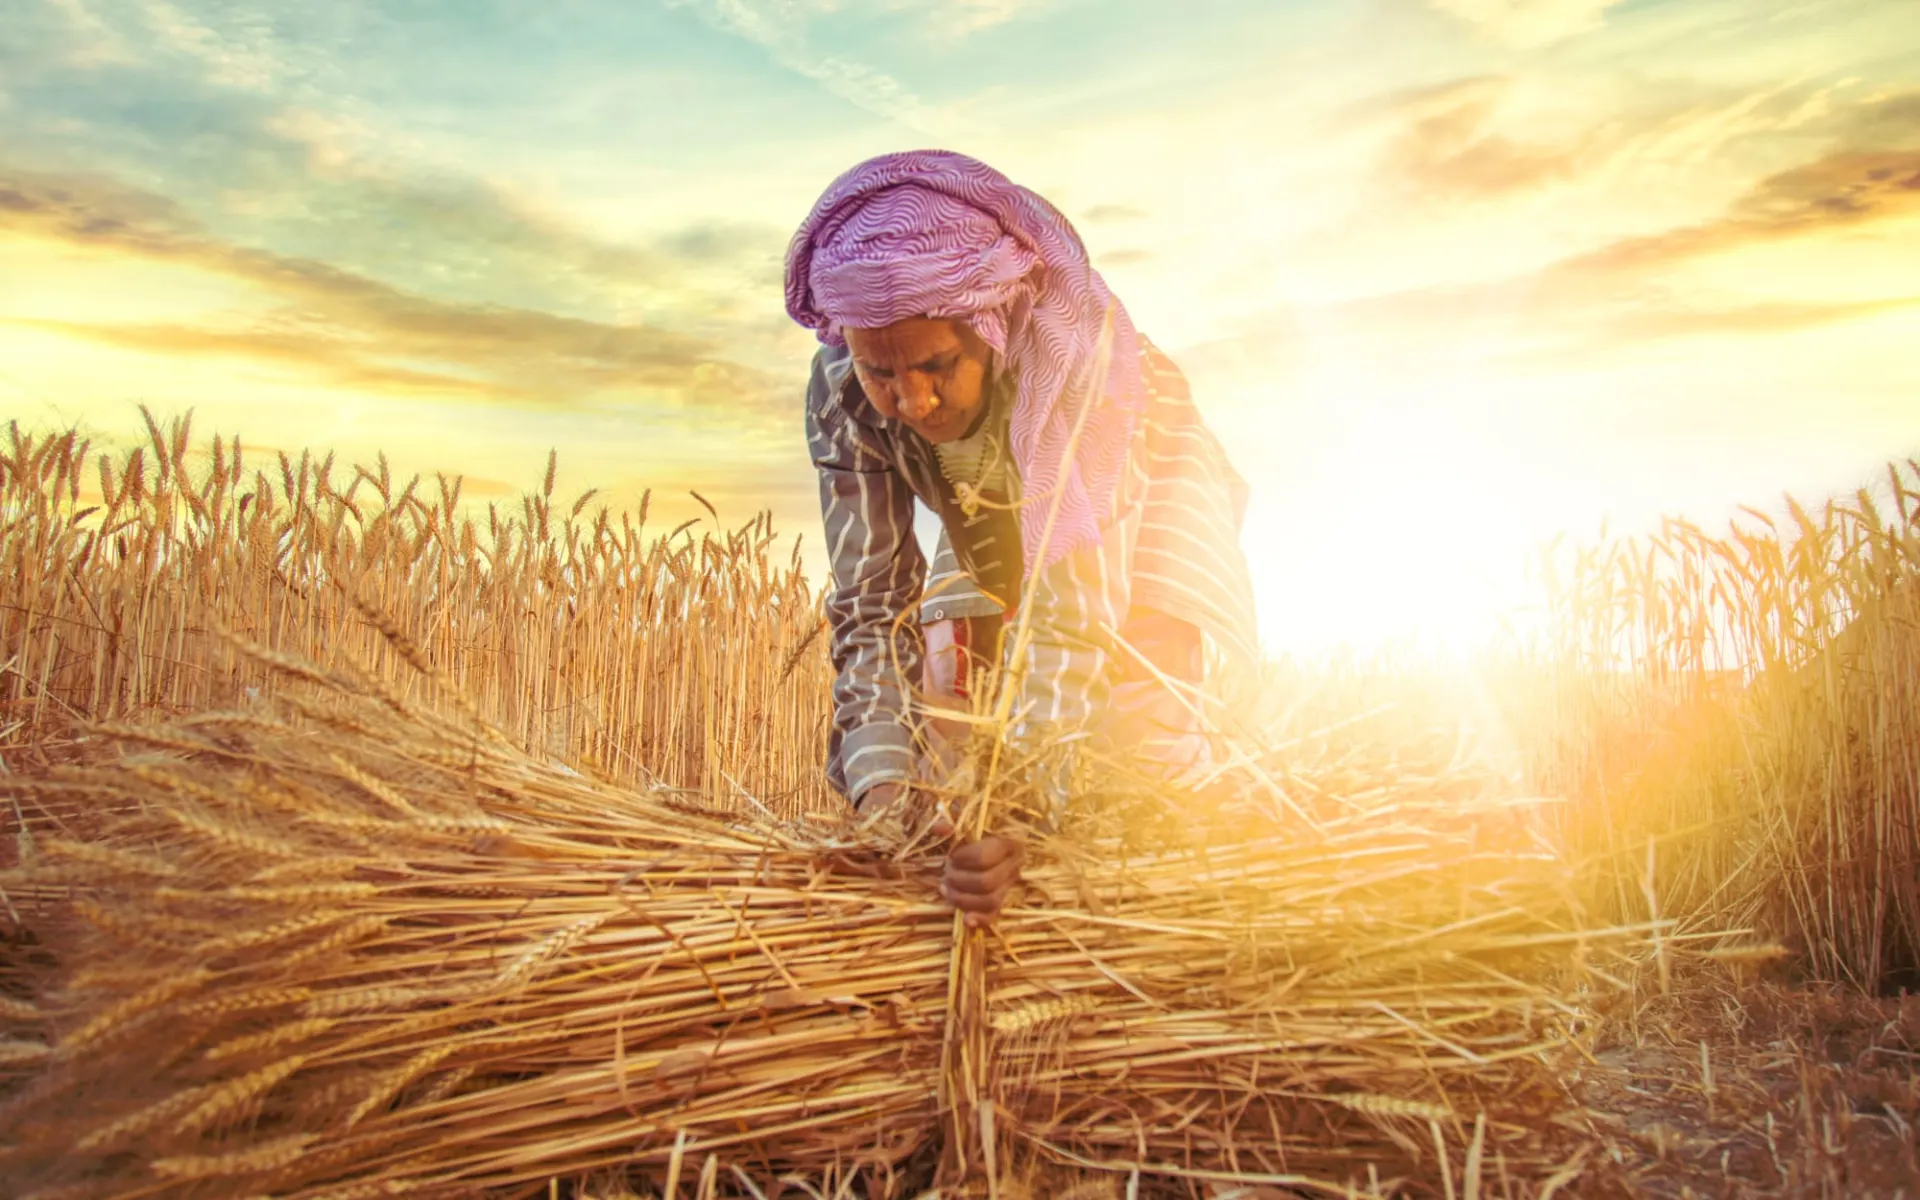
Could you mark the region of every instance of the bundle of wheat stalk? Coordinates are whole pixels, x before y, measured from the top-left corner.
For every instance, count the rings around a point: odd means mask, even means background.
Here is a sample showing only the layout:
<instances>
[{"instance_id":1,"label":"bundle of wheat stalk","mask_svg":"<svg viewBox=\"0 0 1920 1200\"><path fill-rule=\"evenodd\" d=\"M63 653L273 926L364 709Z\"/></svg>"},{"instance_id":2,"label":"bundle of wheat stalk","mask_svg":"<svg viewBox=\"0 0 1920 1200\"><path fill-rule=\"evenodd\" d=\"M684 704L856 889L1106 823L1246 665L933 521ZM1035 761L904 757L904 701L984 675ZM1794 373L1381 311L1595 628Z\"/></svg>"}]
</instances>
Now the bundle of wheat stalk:
<instances>
[{"instance_id":1,"label":"bundle of wheat stalk","mask_svg":"<svg viewBox=\"0 0 1920 1200\"><path fill-rule=\"evenodd\" d=\"M1339 1194L1539 1192L1566 1180L1565 1147L1550 1139L1554 1060L1582 1038L1601 936L1581 930L1558 860L1534 841L1524 802L1441 746L1370 756L1326 742L1238 760L1247 785L1083 796L1040 817L1011 790L1000 810L1031 839L1027 889L988 934L974 1009L955 999L955 919L935 891L940 851L894 827L709 812L533 760L467 710L427 708L366 677L279 660L302 684L249 711L204 713L163 726L104 728L96 761L8 783L27 823L24 860L3 882L19 920L39 925L60 960L34 987L0 1000L0 1175L36 1197L532 1195L609 1170L666 1195L901 1195L945 1124L940 1079L948 1043L965 1030L988 1047L977 1151L961 1168L988 1193L1013 1170L1065 1165L1195 1187L1237 1179ZM85 809L96 836L62 836L65 815Z\"/></svg>"}]
</instances>

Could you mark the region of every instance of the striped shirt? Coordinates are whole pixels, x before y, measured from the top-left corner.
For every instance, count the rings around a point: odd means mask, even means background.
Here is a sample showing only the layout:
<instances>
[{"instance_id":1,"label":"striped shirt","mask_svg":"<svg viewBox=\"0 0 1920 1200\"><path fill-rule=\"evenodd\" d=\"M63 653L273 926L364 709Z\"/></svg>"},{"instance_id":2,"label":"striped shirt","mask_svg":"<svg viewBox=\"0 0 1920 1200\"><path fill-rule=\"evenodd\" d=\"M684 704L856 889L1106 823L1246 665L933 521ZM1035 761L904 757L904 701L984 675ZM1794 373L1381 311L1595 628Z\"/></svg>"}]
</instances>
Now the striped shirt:
<instances>
[{"instance_id":1,"label":"striped shirt","mask_svg":"<svg viewBox=\"0 0 1920 1200\"><path fill-rule=\"evenodd\" d=\"M915 721L909 683L920 679L920 622L1005 613L1023 600L1019 525L1012 513L990 507L964 513L932 445L897 419L884 418L866 401L845 348L822 348L814 359L806 406L807 438L818 476L832 582L826 600L835 674L827 769L831 784L856 798L874 784L913 778ZM1045 569L1032 592L1031 634L1022 667L1012 737L1022 739L1094 722L1111 701L1116 667L1125 654L1113 640L1131 610L1154 610L1196 625L1224 655L1251 663L1258 654L1251 584L1238 536L1248 490L1192 403L1186 381L1172 362L1142 337L1141 359L1149 397L1097 545L1076 550ZM912 530L916 498L938 515L943 530L931 572Z\"/></svg>"}]
</instances>

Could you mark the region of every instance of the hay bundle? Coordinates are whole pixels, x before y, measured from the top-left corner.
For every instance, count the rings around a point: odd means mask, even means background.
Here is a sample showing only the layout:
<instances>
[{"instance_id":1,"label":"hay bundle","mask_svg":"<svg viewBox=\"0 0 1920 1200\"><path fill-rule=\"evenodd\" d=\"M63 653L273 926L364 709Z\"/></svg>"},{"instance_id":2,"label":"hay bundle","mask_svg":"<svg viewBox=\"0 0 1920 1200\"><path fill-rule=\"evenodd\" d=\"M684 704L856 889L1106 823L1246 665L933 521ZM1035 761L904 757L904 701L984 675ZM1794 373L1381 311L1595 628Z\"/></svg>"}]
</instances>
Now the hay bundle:
<instances>
[{"instance_id":1,"label":"hay bundle","mask_svg":"<svg viewBox=\"0 0 1920 1200\"><path fill-rule=\"evenodd\" d=\"M1377 1192L1403 1181L1541 1179L1554 1168L1541 1119L1555 1103L1549 1056L1583 1025L1574 963L1590 945L1562 893L1563 866L1532 842L1497 783L1450 761L1450 742L1424 763L1293 752L1247 788L1083 801L1032 837L1028 891L989 938L979 1011L953 1000L954 920L935 892L939 851L842 823L743 819L605 785L529 759L475 720L439 717L364 682L297 667L309 685L267 709L192 717L160 730L111 729L121 756L12 786L24 811L42 814L33 858L6 882L70 896L42 917L62 963L39 997L2 1001L4 1176L43 1196L326 1196L546 1193L549 1181L616 1169L673 1194L776 1195L791 1181L897 1195L940 1131L943 1048L964 1029L989 1047L986 1175L1050 1162L1205 1181L1238 1177ZM83 808L102 831L85 841L47 831Z\"/></svg>"}]
</instances>

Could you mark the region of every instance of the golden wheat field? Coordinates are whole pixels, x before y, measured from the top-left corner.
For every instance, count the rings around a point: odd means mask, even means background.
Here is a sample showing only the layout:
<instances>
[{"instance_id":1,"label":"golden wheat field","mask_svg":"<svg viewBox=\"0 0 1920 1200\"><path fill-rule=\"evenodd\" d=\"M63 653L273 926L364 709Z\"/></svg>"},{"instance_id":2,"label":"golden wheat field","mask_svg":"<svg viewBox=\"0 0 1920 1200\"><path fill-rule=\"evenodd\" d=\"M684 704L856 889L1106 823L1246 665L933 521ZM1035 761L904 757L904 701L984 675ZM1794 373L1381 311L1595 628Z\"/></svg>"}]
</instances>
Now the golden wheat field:
<instances>
[{"instance_id":1,"label":"golden wheat field","mask_svg":"<svg viewBox=\"0 0 1920 1200\"><path fill-rule=\"evenodd\" d=\"M677 1196L1335 1196L1920 1195L1920 1004L1906 996L1920 962L1920 463L1891 466L1883 490L1707 531L1676 523L1652 537L1542 552L1542 633L1490 648L1469 678L1415 662L1263 663L1215 714L1216 766L1173 787L1080 752L1061 792L1051 750L1010 757L984 721L960 826L1017 833L1030 847L1026 889L989 930L968 929L935 894L942 845L920 826L853 820L820 779L830 677L817 586L766 518L665 529L542 484L514 506L463 504L458 479L411 480L313 455L260 457L176 421L135 450L100 453L75 435L13 432L0 454L0 733L6 841L0 852L0 1193L43 1197Z\"/></svg>"}]
</instances>

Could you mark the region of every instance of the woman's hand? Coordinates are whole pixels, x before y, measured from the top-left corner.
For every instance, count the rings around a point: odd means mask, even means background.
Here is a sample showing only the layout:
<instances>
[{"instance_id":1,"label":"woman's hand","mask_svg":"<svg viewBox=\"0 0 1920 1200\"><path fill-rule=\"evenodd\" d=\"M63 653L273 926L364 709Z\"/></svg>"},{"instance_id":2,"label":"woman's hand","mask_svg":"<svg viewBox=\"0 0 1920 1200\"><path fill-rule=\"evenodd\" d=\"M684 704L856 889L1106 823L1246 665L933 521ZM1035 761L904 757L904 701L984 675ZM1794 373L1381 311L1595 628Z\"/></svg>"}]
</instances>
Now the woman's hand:
<instances>
[{"instance_id":1,"label":"woman's hand","mask_svg":"<svg viewBox=\"0 0 1920 1200\"><path fill-rule=\"evenodd\" d=\"M948 855L940 887L942 897L965 914L969 926L987 925L1001 910L1010 891L1019 881L1025 851L1019 842L1000 835L989 835L979 840L954 848ZM861 796L857 811L863 819L894 806L911 802L911 790L907 784L893 782L876 784ZM936 817L930 831L937 836L950 836L953 831L951 822L942 817Z\"/></svg>"},{"instance_id":2,"label":"woman's hand","mask_svg":"<svg viewBox=\"0 0 1920 1200\"><path fill-rule=\"evenodd\" d=\"M998 835L987 835L978 841L957 847L949 854L941 885L942 896L964 913L968 924L977 927L987 925L998 914L1012 888L1019 882L1024 850L1020 842Z\"/></svg>"},{"instance_id":3,"label":"woman's hand","mask_svg":"<svg viewBox=\"0 0 1920 1200\"><path fill-rule=\"evenodd\" d=\"M925 795L916 798L912 785L904 782L883 782L868 788L858 799L855 810L858 818L864 821L890 809L895 810L896 817L904 825L909 825L917 819L926 820L925 810L916 813L912 806ZM953 831L952 825L943 812L935 809L924 831L936 837L949 837ZM933 809L933 805L929 803L924 808Z\"/></svg>"}]
</instances>

